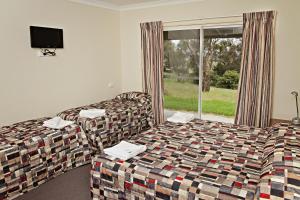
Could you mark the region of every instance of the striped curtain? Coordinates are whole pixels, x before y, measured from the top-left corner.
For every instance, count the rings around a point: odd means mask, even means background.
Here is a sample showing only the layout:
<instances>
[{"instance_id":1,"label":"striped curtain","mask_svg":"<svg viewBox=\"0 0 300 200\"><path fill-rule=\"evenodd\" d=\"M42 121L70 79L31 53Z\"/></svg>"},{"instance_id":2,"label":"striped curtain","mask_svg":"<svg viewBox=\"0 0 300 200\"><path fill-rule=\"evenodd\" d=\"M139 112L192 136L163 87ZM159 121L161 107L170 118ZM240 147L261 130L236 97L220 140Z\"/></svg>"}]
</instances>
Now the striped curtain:
<instances>
[{"instance_id":1,"label":"striped curtain","mask_svg":"<svg viewBox=\"0 0 300 200\"><path fill-rule=\"evenodd\" d=\"M141 41L142 57L143 79L143 90L152 96L152 106L154 117L154 124L160 124L164 122L163 94L163 56L164 52L163 39L163 24L160 20L159 22L155 22L143 23L140 25L141 29Z\"/></svg>"},{"instance_id":2,"label":"striped curtain","mask_svg":"<svg viewBox=\"0 0 300 200\"><path fill-rule=\"evenodd\" d=\"M274 73L275 33L275 19L276 11L267 11L265 12L248 13L243 15L243 24L244 26L241 69L237 107L235 123L241 125L245 125L259 127L265 127L269 126L271 118L272 106L273 82Z\"/></svg>"}]
</instances>

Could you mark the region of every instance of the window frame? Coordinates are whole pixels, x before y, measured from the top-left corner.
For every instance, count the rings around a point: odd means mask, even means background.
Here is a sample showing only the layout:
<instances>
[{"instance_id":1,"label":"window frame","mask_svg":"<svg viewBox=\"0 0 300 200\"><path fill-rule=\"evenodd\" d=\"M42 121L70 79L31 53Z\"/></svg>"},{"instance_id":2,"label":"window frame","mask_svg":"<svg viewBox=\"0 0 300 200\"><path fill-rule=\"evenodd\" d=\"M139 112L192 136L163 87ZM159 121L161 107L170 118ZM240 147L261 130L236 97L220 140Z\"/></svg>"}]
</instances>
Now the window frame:
<instances>
[{"instance_id":1,"label":"window frame","mask_svg":"<svg viewBox=\"0 0 300 200\"><path fill-rule=\"evenodd\" d=\"M231 21L225 22L221 22L211 23L203 21L200 23L195 22L191 22L187 24L181 24L170 26L166 26L164 23L164 30L162 31L166 31L187 30L193 30L195 29L200 30L200 40L199 59L199 74L198 95L198 113L197 118L202 119L202 102L203 96L202 87L203 69L204 41L204 30L209 29L227 28L231 28L242 27L243 23L242 18L239 17L239 19L234 19L237 21L229 22Z\"/></svg>"}]
</instances>

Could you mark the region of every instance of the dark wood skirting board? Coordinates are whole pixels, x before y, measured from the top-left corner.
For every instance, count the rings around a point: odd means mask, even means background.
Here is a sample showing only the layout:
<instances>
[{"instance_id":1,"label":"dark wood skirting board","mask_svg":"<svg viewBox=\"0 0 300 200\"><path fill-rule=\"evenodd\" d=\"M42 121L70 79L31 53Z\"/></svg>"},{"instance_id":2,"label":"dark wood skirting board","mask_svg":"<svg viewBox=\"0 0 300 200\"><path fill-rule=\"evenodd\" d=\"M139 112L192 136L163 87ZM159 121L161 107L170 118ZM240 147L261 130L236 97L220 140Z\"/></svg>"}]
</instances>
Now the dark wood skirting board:
<instances>
[{"instance_id":1,"label":"dark wood skirting board","mask_svg":"<svg viewBox=\"0 0 300 200\"><path fill-rule=\"evenodd\" d=\"M271 121L271 125L273 125L277 123L291 123L291 120L282 119L278 119L272 118Z\"/></svg>"}]
</instances>

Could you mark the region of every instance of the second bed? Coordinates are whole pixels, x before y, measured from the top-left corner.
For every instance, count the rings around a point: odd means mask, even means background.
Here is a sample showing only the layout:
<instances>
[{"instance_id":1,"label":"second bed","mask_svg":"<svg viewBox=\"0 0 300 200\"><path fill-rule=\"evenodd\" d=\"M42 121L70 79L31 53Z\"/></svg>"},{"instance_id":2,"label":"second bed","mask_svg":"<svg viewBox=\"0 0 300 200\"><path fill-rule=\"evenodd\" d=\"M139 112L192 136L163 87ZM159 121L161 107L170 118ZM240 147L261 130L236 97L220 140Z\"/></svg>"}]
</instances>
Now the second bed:
<instances>
[{"instance_id":1,"label":"second bed","mask_svg":"<svg viewBox=\"0 0 300 200\"><path fill-rule=\"evenodd\" d=\"M109 147L121 141L148 129L153 125L153 118L151 102L151 97L147 94L139 92L128 92L116 96L116 98L85 106L69 109L58 114L62 119L67 120L76 121L77 124L81 126L87 135L91 149L95 152L102 152L104 148ZM87 110L89 109L105 109L106 113L104 116L91 119L78 116L81 110Z\"/></svg>"}]
</instances>

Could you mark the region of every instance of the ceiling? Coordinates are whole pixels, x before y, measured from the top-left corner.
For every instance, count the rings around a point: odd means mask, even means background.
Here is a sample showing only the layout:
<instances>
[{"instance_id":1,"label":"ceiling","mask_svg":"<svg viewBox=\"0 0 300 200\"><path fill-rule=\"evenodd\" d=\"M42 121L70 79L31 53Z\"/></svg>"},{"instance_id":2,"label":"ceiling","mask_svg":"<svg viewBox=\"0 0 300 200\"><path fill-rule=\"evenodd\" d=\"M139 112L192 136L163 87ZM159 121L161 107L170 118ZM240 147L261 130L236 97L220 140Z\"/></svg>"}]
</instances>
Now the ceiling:
<instances>
[{"instance_id":1,"label":"ceiling","mask_svg":"<svg viewBox=\"0 0 300 200\"><path fill-rule=\"evenodd\" d=\"M141 3L152 2L160 2L157 0L103 0L101 1L109 3L119 6L121 6L135 4Z\"/></svg>"},{"instance_id":2,"label":"ceiling","mask_svg":"<svg viewBox=\"0 0 300 200\"><path fill-rule=\"evenodd\" d=\"M75 2L95 6L116 10L126 10L139 9L143 8L161 6L165 5L180 4L194 2L205 1L203 0L68 0Z\"/></svg>"}]
</instances>

